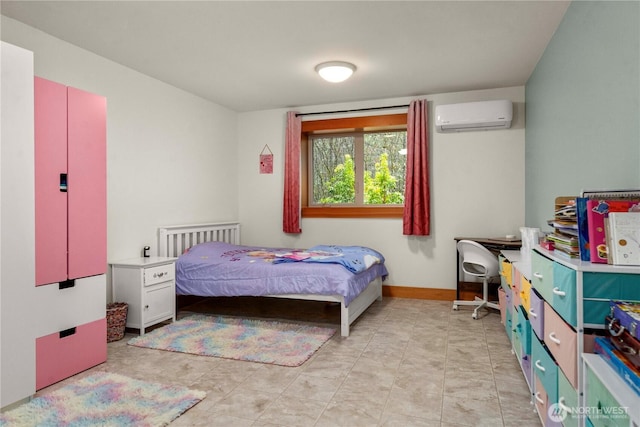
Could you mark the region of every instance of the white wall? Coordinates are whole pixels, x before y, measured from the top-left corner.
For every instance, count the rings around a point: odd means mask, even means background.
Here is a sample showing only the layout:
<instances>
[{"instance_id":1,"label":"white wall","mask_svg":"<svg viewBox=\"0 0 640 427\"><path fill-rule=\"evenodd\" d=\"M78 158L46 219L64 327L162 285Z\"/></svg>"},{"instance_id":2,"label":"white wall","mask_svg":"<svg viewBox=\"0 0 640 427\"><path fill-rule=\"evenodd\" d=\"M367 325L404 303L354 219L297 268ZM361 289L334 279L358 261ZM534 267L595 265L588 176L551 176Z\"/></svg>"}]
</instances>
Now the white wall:
<instances>
[{"instance_id":1,"label":"white wall","mask_svg":"<svg viewBox=\"0 0 640 427\"><path fill-rule=\"evenodd\" d=\"M368 245L381 250L387 258L391 285L454 289L455 285L455 249L453 237L463 235L498 236L517 233L524 220L524 87L457 93L428 95L431 123L435 104L507 98L515 102L515 120L511 130L457 134L438 134L431 131L432 237L403 237L400 219L303 219L301 236L288 236L281 232L284 131L285 110L272 110L238 114L107 60L3 16L1 23L3 40L33 51L35 55L35 74L105 96L108 104L108 259L113 260L137 256L145 244L154 247L158 225L239 219L243 225L243 243L305 247L320 243ZM305 112L408 103L410 97L387 100L298 108ZM259 175L258 157L266 142L275 155L273 175Z\"/></svg>"},{"instance_id":2,"label":"white wall","mask_svg":"<svg viewBox=\"0 0 640 427\"><path fill-rule=\"evenodd\" d=\"M321 243L366 245L378 249L385 255L390 275L387 285L448 289L455 289L456 267L455 236L503 236L507 234L519 234L519 228L524 222L524 86L500 89L431 95L427 95L430 126L432 236L426 237L412 237L402 236L402 219L301 219L303 233L297 236L284 234L282 230L282 210L285 110L272 110L238 114L238 177L239 207L243 244L307 247ZM510 98L514 103L514 120L512 128L508 130L445 134L435 133L433 126L435 105L440 104L485 100ZM298 108L298 112L327 111L387 105L408 104L410 97L366 102ZM274 153L274 171L273 175L259 174L258 156L266 143Z\"/></svg>"},{"instance_id":3,"label":"white wall","mask_svg":"<svg viewBox=\"0 0 640 427\"><path fill-rule=\"evenodd\" d=\"M108 260L114 260L139 256L144 245L150 245L155 255L156 229L161 225L195 223L216 220L234 220L238 218L237 185L236 113L62 41L19 22L2 16L1 25L1 39L34 52L36 75L107 97L108 225Z\"/></svg>"},{"instance_id":4,"label":"white wall","mask_svg":"<svg viewBox=\"0 0 640 427\"><path fill-rule=\"evenodd\" d=\"M35 330L34 319L29 310L35 297L35 235L34 178L34 128L33 72L34 60L31 52L2 42L1 47L1 93L0 198L0 376L0 408L26 398L35 392Z\"/></svg>"}]
</instances>

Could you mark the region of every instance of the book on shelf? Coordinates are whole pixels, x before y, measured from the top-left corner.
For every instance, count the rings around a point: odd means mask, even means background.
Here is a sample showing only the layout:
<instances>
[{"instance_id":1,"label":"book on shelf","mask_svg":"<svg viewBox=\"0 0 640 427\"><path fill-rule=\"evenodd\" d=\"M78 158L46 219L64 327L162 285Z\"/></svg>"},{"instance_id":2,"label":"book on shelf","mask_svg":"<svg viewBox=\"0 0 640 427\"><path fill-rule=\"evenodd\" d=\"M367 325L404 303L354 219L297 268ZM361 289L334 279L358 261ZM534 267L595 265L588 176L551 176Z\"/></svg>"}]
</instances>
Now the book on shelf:
<instances>
[{"instance_id":1,"label":"book on shelf","mask_svg":"<svg viewBox=\"0 0 640 427\"><path fill-rule=\"evenodd\" d=\"M554 243L554 247L556 251L561 251L573 258L579 258L579 246L577 237L558 233L554 232L547 235L546 238Z\"/></svg>"},{"instance_id":2,"label":"book on shelf","mask_svg":"<svg viewBox=\"0 0 640 427\"><path fill-rule=\"evenodd\" d=\"M613 200L591 199L587 200L586 205L586 213L588 225L588 244L590 252L590 261L593 263L608 263L608 250L605 231L605 217L610 215L613 212L626 212L640 210L640 199L630 198L629 199Z\"/></svg>"},{"instance_id":3,"label":"book on shelf","mask_svg":"<svg viewBox=\"0 0 640 427\"><path fill-rule=\"evenodd\" d=\"M610 263L616 265L640 265L640 211L636 212L611 212L605 220L605 227L609 259Z\"/></svg>"},{"instance_id":4,"label":"book on shelf","mask_svg":"<svg viewBox=\"0 0 640 427\"><path fill-rule=\"evenodd\" d=\"M580 259L583 261L591 261L591 246L589 240L589 234L587 212L587 201L592 199L603 200L622 200L632 198L640 200L640 189L620 189L616 190L583 190L580 197L576 197L576 212L578 228L578 233L580 249Z\"/></svg>"},{"instance_id":5,"label":"book on shelf","mask_svg":"<svg viewBox=\"0 0 640 427\"><path fill-rule=\"evenodd\" d=\"M590 249L588 231L587 204L588 197L578 197L576 200L576 207L577 225L579 245L579 249L580 259L583 261L590 261Z\"/></svg>"},{"instance_id":6,"label":"book on shelf","mask_svg":"<svg viewBox=\"0 0 640 427\"><path fill-rule=\"evenodd\" d=\"M563 253L571 258L575 258L579 256L578 234L578 227L576 213L575 196L560 196L555 199L554 214L554 218L548 221L548 225L552 227L553 231L546 236L547 240L553 242L555 250Z\"/></svg>"}]
</instances>

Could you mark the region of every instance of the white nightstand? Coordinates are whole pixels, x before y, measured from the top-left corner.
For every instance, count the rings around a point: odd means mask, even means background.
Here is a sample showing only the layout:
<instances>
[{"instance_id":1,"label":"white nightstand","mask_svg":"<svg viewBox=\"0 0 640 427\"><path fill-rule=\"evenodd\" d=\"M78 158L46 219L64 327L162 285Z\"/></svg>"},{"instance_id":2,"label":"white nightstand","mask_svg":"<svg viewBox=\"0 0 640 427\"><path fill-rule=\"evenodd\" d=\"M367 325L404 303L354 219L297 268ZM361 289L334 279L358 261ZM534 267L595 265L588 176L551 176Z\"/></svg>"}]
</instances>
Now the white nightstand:
<instances>
[{"instance_id":1,"label":"white nightstand","mask_svg":"<svg viewBox=\"0 0 640 427\"><path fill-rule=\"evenodd\" d=\"M157 257L149 257L145 258L135 258L117 261L111 263L113 294L113 302L124 302L128 303L127 327L139 329L142 336L145 332L145 328L169 319L175 320L175 262L177 258Z\"/></svg>"}]
</instances>

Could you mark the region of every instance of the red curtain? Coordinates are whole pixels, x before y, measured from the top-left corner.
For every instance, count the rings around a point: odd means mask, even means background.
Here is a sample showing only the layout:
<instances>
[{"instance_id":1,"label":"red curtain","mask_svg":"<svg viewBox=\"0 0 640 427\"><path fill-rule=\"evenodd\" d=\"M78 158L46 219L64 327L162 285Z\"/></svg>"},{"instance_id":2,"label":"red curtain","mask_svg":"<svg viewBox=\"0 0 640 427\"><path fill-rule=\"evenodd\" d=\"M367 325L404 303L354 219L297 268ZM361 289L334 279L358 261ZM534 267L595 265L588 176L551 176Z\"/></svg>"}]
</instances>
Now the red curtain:
<instances>
[{"instance_id":1,"label":"red curtain","mask_svg":"<svg viewBox=\"0 0 640 427\"><path fill-rule=\"evenodd\" d=\"M417 100L410 102L407 120L407 149L405 193L403 219L403 235L411 235L428 236L430 232L430 195L429 184L428 145L427 100Z\"/></svg>"},{"instance_id":2,"label":"red curtain","mask_svg":"<svg viewBox=\"0 0 640 427\"><path fill-rule=\"evenodd\" d=\"M284 185L283 218L283 231L286 233L301 233L300 222L300 171L301 149L301 118L297 117L295 112L287 112L287 123L285 139L285 162Z\"/></svg>"}]
</instances>

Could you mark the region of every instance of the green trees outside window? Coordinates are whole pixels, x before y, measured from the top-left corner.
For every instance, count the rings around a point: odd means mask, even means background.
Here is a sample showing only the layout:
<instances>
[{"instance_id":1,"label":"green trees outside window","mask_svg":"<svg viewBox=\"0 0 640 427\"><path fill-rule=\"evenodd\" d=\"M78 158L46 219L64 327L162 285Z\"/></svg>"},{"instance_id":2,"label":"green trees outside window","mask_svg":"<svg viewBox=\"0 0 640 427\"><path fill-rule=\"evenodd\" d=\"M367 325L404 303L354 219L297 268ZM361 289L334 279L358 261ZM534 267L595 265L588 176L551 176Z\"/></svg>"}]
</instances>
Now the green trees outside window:
<instances>
[{"instance_id":1,"label":"green trees outside window","mask_svg":"<svg viewBox=\"0 0 640 427\"><path fill-rule=\"evenodd\" d=\"M372 205L403 205L404 195L406 148L406 131L365 132L355 132L342 134L318 135L311 138L310 185L312 192L312 205L353 205L357 206Z\"/></svg>"}]
</instances>

